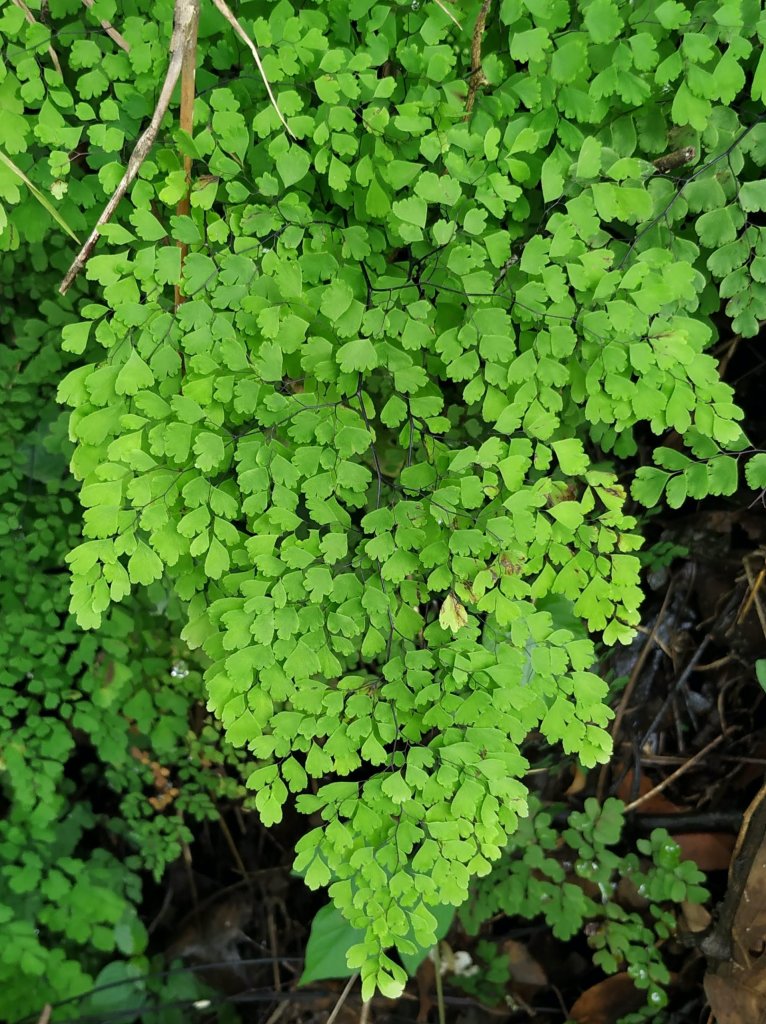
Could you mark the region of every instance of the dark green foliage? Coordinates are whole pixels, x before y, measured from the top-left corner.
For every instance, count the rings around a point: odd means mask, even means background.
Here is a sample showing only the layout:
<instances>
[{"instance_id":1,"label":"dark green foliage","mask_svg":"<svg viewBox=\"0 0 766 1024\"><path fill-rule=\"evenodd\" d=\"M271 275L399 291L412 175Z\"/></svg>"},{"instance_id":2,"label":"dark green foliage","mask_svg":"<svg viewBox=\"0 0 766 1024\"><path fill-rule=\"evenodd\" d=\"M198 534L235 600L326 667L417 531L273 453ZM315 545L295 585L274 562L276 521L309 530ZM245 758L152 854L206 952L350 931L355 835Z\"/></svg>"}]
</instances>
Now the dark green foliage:
<instances>
[{"instance_id":1,"label":"dark green foliage","mask_svg":"<svg viewBox=\"0 0 766 1024\"><path fill-rule=\"evenodd\" d=\"M703 902L709 894L700 884L705 878L691 861L682 861L680 849L665 830L656 829L648 840L638 840L637 849L648 860L645 866L634 852L622 856L610 848L619 844L623 826L622 802L610 797L602 806L593 797L585 801L584 812L570 812L567 828L559 831L552 827L552 814L542 810L538 800L530 799L530 816L522 821L499 862L488 876L476 883L471 897L459 914L470 934L501 911L512 918L534 919L542 916L557 938L566 942L587 927L588 943L593 951L593 962L608 975L626 969L637 988L646 990L646 1010L630 1020L655 1019L667 1000L663 987L671 980L662 955L662 943L676 932L676 919L670 905ZM460 983L479 994L491 982L502 984L505 980L486 943L483 948L488 970ZM627 882L647 906L642 912L624 908L625 893L617 890Z\"/></svg>"},{"instance_id":2,"label":"dark green foliage","mask_svg":"<svg viewBox=\"0 0 766 1024\"><path fill-rule=\"evenodd\" d=\"M159 875L192 836L187 823L216 815L215 799L236 795L240 787L215 768L226 759L230 771L236 771L236 757L221 745L219 731L209 724L196 736L188 716L203 694L197 663L184 661L183 645L169 640L168 627L158 607L170 598L161 586L105 617L99 632L83 633L67 610L69 582L63 566L67 551L79 541L80 515L67 463L72 448L66 440L66 417L55 404L55 385L67 362L57 344L62 313L50 299L40 303L40 288L54 289L55 277L36 273L28 262L5 257L13 311L2 316L3 345L0 349L0 605L0 931L0 1018L11 1021L29 1012L38 1014L44 1004L88 991L106 962L140 976L147 971L145 929L138 917L143 869ZM150 801L159 797L149 760L167 768L178 795L165 811ZM31 296L16 288L21 279L38 280Z\"/></svg>"}]
</instances>

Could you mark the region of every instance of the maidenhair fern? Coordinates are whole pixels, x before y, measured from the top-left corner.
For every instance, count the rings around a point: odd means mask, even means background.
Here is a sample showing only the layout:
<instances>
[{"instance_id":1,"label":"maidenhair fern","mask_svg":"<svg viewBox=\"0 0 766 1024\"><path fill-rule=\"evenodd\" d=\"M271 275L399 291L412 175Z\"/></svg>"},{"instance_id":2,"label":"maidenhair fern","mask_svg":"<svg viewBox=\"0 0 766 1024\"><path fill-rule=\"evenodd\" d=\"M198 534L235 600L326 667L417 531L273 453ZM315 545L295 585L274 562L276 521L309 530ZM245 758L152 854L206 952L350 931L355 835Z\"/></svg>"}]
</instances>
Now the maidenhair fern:
<instances>
[{"instance_id":1,"label":"maidenhair fern","mask_svg":"<svg viewBox=\"0 0 766 1024\"><path fill-rule=\"evenodd\" d=\"M757 0L618 3L608 0L461 0L456 4L321 0L311 6L281 2L238 5L294 138L286 134L247 49L213 11L202 10L193 134L166 127L88 264L76 313L67 297L62 346L87 360L61 382L60 399L71 407L72 470L82 484L85 541L72 551L73 609L83 627L97 627L112 602L165 577L186 607L185 640L207 654L209 706L258 765L249 778L263 822L277 822L289 797L323 821L300 840L296 865L311 887L328 885L334 902L366 938L350 954L369 994L398 992L405 975L385 951L433 943L433 905L463 903L473 877L488 873L526 810L524 740L533 730L590 766L608 756L606 685L592 670L595 648L576 623L607 643L628 640L639 619L639 538L616 460L636 453L636 427L673 438L637 476L634 495L648 503L732 491L749 452L737 408L710 352L722 309L745 337L766 317L766 188L760 180L766 158L764 16ZM86 234L123 173L123 149L152 112L172 24L169 2L50 0L31 22L12 4L3 10L0 144L78 233ZM20 222L39 239L49 223L46 211L0 165L0 197L17 207L1 238L6 249L17 245ZM750 485L766 488L763 454L746 463ZM194 161L190 212L175 211L186 194L185 157ZM72 255L53 251L39 257L65 270ZM118 23L127 51L98 26Z\"/></svg>"}]
</instances>

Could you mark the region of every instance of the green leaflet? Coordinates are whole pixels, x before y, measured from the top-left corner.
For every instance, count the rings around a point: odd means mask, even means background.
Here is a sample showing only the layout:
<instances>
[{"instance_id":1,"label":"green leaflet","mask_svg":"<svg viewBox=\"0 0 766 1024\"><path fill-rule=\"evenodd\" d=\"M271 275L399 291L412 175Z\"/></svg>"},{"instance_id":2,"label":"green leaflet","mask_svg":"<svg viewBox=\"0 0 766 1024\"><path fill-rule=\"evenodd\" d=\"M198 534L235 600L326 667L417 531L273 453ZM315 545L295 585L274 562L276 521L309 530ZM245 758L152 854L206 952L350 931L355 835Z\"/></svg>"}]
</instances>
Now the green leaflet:
<instances>
[{"instance_id":1,"label":"green leaflet","mask_svg":"<svg viewBox=\"0 0 766 1024\"><path fill-rule=\"evenodd\" d=\"M365 990L396 991L402 976L388 956L411 922L421 947L434 942L433 906L462 904L473 879L489 871L526 810L524 739L533 730L590 766L609 756L604 685L593 673L594 641L627 642L639 620L639 534L613 463L636 452L635 428L679 435L683 464L661 450L631 485L645 504L733 493L740 461L761 488L761 464L742 442L739 412L711 354L720 310L748 337L766 317L766 256L761 179L766 160L758 31L761 4L729 5L711 17L704 3L503 2L482 37L484 84L465 118L468 40L481 3L462 11L463 32L430 4L400 15L381 5L340 12L327 0L308 10L285 2L264 11L253 27L296 141L288 139L258 80L241 70L229 26L210 22L199 45L194 130L177 143L166 126L79 282L83 305L62 326L65 349L89 360L62 381L61 397L71 407L72 471L83 487L85 539L72 550L72 609L83 626L94 627L131 588L169 586L185 612L184 638L208 658L207 697L232 742L256 762L249 784L264 822L278 821L287 798L324 822L300 841L296 865L311 887L328 886L336 907L364 937L349 954ZM39 190L60 181L62 217L87 232L120 177L119 142L138 134L160 75L169 28L145 0L138 0L128 56L107 36L80 39L65 11L50 15L68 75L49 96L37 61L0 81L0 146L35 157L29 176ZM12 179L0 178L0 197L39 242L53 225ZM36 44L29 24L13 15L4 30L20 50ZM182 153L194 157L190 213L175 211L186 190ZM70 162L84 132L100 156ZM557 622L561 601L580 628Z\"/></svg>"}]
</instances>

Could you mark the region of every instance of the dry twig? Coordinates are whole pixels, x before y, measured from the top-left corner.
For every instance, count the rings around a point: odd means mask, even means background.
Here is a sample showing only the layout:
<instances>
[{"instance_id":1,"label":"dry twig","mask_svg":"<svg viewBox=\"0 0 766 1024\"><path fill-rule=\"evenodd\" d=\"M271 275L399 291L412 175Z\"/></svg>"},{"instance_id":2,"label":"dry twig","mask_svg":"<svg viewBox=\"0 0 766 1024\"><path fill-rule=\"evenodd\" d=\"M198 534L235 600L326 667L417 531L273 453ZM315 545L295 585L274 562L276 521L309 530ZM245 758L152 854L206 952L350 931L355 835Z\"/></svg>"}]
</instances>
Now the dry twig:
<instances>
[{"instance_id":1,"label":"dry twig","mask_svg":"<svg viewBox=\"0 0 766 1024\"><path fill-rule=\"evenodd\" d=\"M441 0L434 0L437 4L442 10L458 28L462 30L463 26L453 13L451 12Z\"/></svg>"},{"instance_id":2,"label":"dry twig","mask_svg":"<svg viewBox=\"0 0 766 1024\"><path fill-rule=\"evenodd\" d=\"M103 19L99 19L100 25L108 36L122 49L128 54L130 51L130 45L121 34L118 30L113 27L110 22ZM94 0L83 0L84 5L90 9L94 6Z\"/></svg>"},{"instance_id":3,"label":"dry twig","mask_svg":"<svg viewBox=\"0 0 766 1024\"><path fill-rule=\"evenodd\" d=\"M466 102L466 108L465 121L469 118L479 89L489 83L483 70L481 61L482 57L481 53L482 41L491 4L491 0L484 0L475 25L472 39L471 52L471 74Z\"/></svg>"},{"instance_id":4,"label":"dry twig","mask_svg":"<svg viewBox=\"0 0 766 1024\"><path fill-rule=\"evenodd\" d=\"M193 117L195 93L199 7L197 7L196 15L187 38L183 56L181 72L181 98L179 118L179 128L191 136L193 132ZM192 160L191 156L184 155L184 166L186 189L185 194L179 202L177 208L177 215L187 215L190 211L190 199ZM185 300L179 285L175 285L175 304L176 308ZM182 266L188 250L186 243L179 242Z\"/></svg>"},{"instance_id":5,"label":"dry twig","mask_svg":"<svg viewBox=\"0 0 766 1024\"><path fill-rule=\"evenodd\" d=\"M265 1024L276 1024L283 1015L290 1005L290 1003L286 1000L279 1002L279 1003L266 1020Z\"/></svg>"},{"instance_id":6,"label":"dry twig","mask_svg":"<svg viewBox=\"0 0 766 1024\"><path fill-rule=\"evenodd\" d=\"M49 1024L52 1012L52 1004L46 1003L43 1008L38 1019L37 1024Z\"/></svg>"},{"instance_id":7,"label":"dry twig","mask_svg":"<svg viewBox=\"0 0 766 1024\"><path fill-rule=\"evenodd\" d=\"M271 902L267 903L267 928L270 948L272 955L272 962L273 980L275 991L281 992L282 988L279 964L277 932Z\"/></svg>"},{"instance_id":8,"label":"dry twig","mask_svg":"<svg viewBox=\"0 0 766 1024\"><path fill-rule=\"evenodd\" d=\"M4 164L26 187L35 198L54 219L59 225L76 243L80 244L77 236L47 197L27 176L22 169L15 164L4 152L0 149L0 163Z\"/></svg>"},{"instance_id":9,"label":"dry twig","mask_svg":"<svg viewBox=\"0 0 766 1024\"><path fill-rule=\"evenodd\" d=\"M724 622L733 611L737 604L738 588L734 589L721 611L714 616L715 623L703 639L679 676L673 683L669 692L651 723L637 744L638 749L643 749L662 721L678 692L684 692L690 677L702 660L704 652L722 630L719 624ZM734 621L724 633L726 636L734 627Z\"/></svg>"},{"instance_id":10,"label":"dry twig","mask_svg":"<svg viewBox=\"0 0 766 1024\"><path fill-rule=\"evenodd\" d=\"M108 222L125 194L137 175L156 138L162 121L168 109L175 86L180 76L189 39L196 26L199 9L199 0L176 0L174 15L174 25L170 43L170 58L166 74L154 112L149 125L139 138L130 157L125 173L99 218L96 225L68 270L59 288L61 295L65 294L88 260L100 236L102 226Z\"/></svg>"},{"instance_id":11,"label":"dry twig","mask_svg":"<svg viewBox=\"0 0 766 1024\"><path fill-rule=\"evenodd\" d=\"M742 340L741 335L734 335L726 344L726 350L719 363L719 376L723 379L731 359L736 352Z\"/></svg>"},{"instance_id":12,"label":"dry twig","mask_svg":"<svg viewBox=\"0 0 766 1024\"><path fill-rule=\"evenodd\" d=\"M37 24L36 20L30 9L23 0L11 0L23 13L29 24ZM52 62L59 75L62 75L62 69L57 54L52 45L48 45L48 51Z\"/></svg>"},{"instance_id":13,"label":"dry twig","mask_svg":"<svg viewBox=\"0 0 766 1024\"><path fill-rule=\"evenodd\" d=\"M295 137L281 112L267 77L257 48L227 4L225 0L213 0L214 5L233 28L250 50L252 54L267 91L271 103L285 129L291 137Z\"/></svg>"},{"instance_id":14,"label":"dry twig","mask_svg":"<svg viewBox=\"0 0 766 1024\"><path fill-rule=\"evenodd\" d=\"M100 236L101 228L110 220L121 200L136 177L155 141L162 121L169 107L173 92L185 65L188 69L189 56L195 49L200 0L175 0L174 24L169 47L170 57L166 74L154 112L149 125L139 138L130 157L126 171L98 220L96 225L67 272L59 288L60 294L65 294L88 260ZM256 47L224 0L213 0L214 4L250 49L266 87L269 98L286 130L293 136L280 110L267 78ZM193 76L187 74L187 96L190 82L193 96ZM83 0L88 6L94 0Z\"/></svg>"},{"instance_id":15,"label":"dry twig","mask_svg":"<svg viewBox=\"0 0 766 1024\"><path fill-rule=\"evenodd\" d=\"M757 577L754 577L746 557L743 562L749 585L749 591L741 610L735 621L735 626L741 625L748 614L754 602L764 636L766 636L766 616L760 599L759 592L766 577L766 563L761 569Z\"/></svg>"},{"instance_id":16,"label":"dry twig","mask_svg":"<svg viewBox=\"0 0 766 1024\"><path fill-rule=\"evenodd\" d=\"M636 685L640 677L653 644L658 641L657 632L664 619L674 586L672 580L666 591L661 608L633 667L628 682L623 691L615 716L611 731L613 747L616 747L619 734L624 716ZM603 765L600 772L597 789L598 800L602 801L605 795L608 776L609 766Z\"/></svg>"},{"instance_id":17,"label":"dry twig","mask_svg":"<svg viewBox=\"0 0 766 1024\"><path fill-rule=\"evenodd\" d=\"M349 979L327 1020L326 1024L333 1024L345 1002L354 984L359 979L359 973L357 970Z\"/></svg>"},{"instance_id":18,"label":"dry twig","mask_svg":"<svg viewBox=\"0 0 766 1024\"><path fill-rule=\"evenodd\" d=\"M725 734L720 734L700 751L687 760L661 782L650 790L624 806L624 814L632 811L656 796L683 774L694 766L723 741Z\"/></svg>"}]
</instances>

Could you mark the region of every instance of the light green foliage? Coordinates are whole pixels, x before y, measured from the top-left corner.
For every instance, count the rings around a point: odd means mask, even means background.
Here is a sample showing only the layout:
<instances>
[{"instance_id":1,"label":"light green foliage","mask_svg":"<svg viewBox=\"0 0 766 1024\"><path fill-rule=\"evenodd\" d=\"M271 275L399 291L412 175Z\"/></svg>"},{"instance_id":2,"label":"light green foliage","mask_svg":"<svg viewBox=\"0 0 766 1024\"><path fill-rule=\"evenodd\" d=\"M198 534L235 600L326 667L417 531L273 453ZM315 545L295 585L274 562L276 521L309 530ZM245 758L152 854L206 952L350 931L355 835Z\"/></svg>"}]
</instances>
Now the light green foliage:
<instances>
[{"instance_id":1,"label":"light green foliage","mask_svg":"<svg viewBox=\"0 0 766 1024\"><path fill-rule=\"evenodd\" d=\"M761 175L766 156L761 4L755 0L652 2L496 0L482 40L483 87L465 118L471 32L481 4L465 0L461 32L437 4L322 1L311 7L281 2L239 5L296 140L284 133L249 56L209 4L202 15L193 137L173 135L170 119L77 285L87 294L62 326L63 348L87 360L63 377L58 397L71 408L72 471L81 483L85 540L70 553L73 613L90 629L135 588L169 584L185 609L184 639L206 654L209 703L229 737L258 762L248 780L264 823L277 822L291 793L302 811L324 819L299 842L296 866L311 887L328 885L336 906L364 935L348 962L362 971L364 994L399 991L405 976L385 952L433 942L435 905L465 901L472 878L488 873L526 810L524 739L533 730L590 766L608 756L606 686L593 672L593 640L557 623L550 609L566 604L578 622L609 643L628 639L639 619L639 538L612 460L636 453L635 427L678 433L694 464L670 465L667 446L637 477L634 495L647 503L731 492L743 458L751 485L763 486L761 455L747 461L738 410L709 350L717 335L712 316L724 308L739 333L751 336L766 313ZM88 14L66 0L48 0L47 13L64 76L51 67L45 25L30 25L11 4L0 15L5 64L0 73L0 145L78 234L85 235L122 174L124 146L138 135L166 66L171 6L133 0L118 11L130 54L118 49L90 18L118 16L108 2ZM54 227L44 207L0 168L0 196L34 245ZM183 151L195 158L190 215L175 214L184 192ZM652 161L677 149L694 150L679 169L659 170ZM35 257L64 270L68 258L52 244ZM0 239L8 251L20 244L10 221ZM174 309L176 285L187 300Z\"/></svg>"},{"instance_id":2,"label":"light green foliage","mask_svg":"<svg viewBox=\"0 0 766 1024\"><path fill-rule=\"evenodd\" d=\"M667 1001L664 988L671 978L662 956L662 943L675 932L676 920L669 904L702 903L708 894L701 884L705 877L691 861L682 861L680 849L665 830L656 829L648 840L638 840L637 847L645 862L632 852L621 856L612 848L620 842L623 825L622 801L609 797L602 806L593 798L588 798L582 812L570 812L566 828L560 831L552 827L552 817L536 800L530 800L530 814L519 827L497 865L488 876L475 883L471 897L459 913L470 934L478 931L482 923L501 911L507 915L531 920L542 916L557 938L566 942L587 925L588 943L593 951L593 962L607 974L626 970L636 986L646 991L646 1009L625 1021L654 1019ZM625 909L617 886L627 881L646 903L644 912ZM503 982L503 976L487 979L480 975L460 983L479 992L490 981ZM492 973L493 961L486 943L483 954Z\"/></svg>"}]
</instances>

